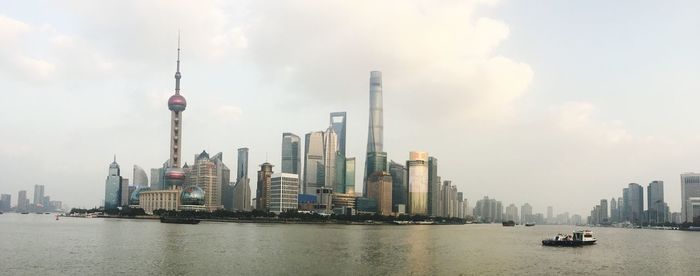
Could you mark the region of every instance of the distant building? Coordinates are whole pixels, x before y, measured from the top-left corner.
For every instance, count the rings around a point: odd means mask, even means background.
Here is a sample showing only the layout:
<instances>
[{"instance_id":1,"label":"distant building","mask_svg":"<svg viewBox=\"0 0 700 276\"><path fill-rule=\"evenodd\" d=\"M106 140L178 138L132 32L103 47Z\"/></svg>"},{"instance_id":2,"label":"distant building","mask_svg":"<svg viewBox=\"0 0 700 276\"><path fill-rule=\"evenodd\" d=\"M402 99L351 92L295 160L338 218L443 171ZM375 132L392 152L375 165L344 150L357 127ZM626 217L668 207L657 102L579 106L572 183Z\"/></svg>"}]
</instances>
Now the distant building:
<instances>
[{"instance_id":1,"label":"distant building","mask_svg":"<svg viewBox=\"0 0 700 276\"><path fill-rule=\"evenodd\" d=\"M546 219L547 223L552 223L553 225L553 208L552 206L548 206L547 209L547 215Z\"/></svg>"},{"instance_id":2,"label":"distant building","mask_svg":"<svg viewBox=\"0 0 700 276\"><path fill-rule=\"evenodd\" d=\"M382 74L380 71L373 71L370 73L369 110L369 114L368 135L365 168L365 173L363 179L363 193L367 193L367 178L376 172L382 171L386 171L387 154L383 150L383 107Z\"/></svg>"},{"instance_id":3,"label":"distant building","mask_svg":"<svg viewBox=\"0 0 700 276\"><path fill-rule=\"evenodd\" d=\"M218 161L218 157L211 159L209 155L206 151L204 151L195 157L195 162L192 168L193 185L203 189L205 196L205 206L211 210L222 209L223 207L221 200L221 179L218 174L219 170Z\"/></svg>"},{"instance_id":4,"label":"distant building","mask_svg":"<svg viewBox=\"0 0 700 276\"><path fill-rule=\"evenodd\" d=\"M34 206L39 208L43 207L44 201L44 185L35 185L34 188L34 195L33 202Z\"/></svg>"},{"instance_id":5,"label":"distant building","mask_svg":"<svg viewBox=\"0 0 700 276\"><path fill-rule=\"evenodd\" d=\"M521 208L521 219L523 223L533 223L535 222L532 211L532 207L529 203L525 203Z\"/></svg>"},{"instance_id":6,"label":"distant building","mask_svg":"<svg viewBox=\"0 0 700 276\"><path fill-rule=\"evenodd\" d=\"M104 206L105 210L115 209L121 206L122 200L122 178L120 175L120 168L117 162L116 163L116 156L114 160L110 165L108 175L105 182L105 189Z\"/></svg>"},{"instance_id":7,"label":"distant building","mask_svg":"<svg viewBox=\"0 0 700 276\"><path fill-rule=\"evenodd\" d=\"M462 192L458 192L457 194L458 206L458 212L457 216L460 218L466 218L467 214L467 210L466 212L467 206L467 201L465 200Z\"/></svg>"},{"instance_id":8,"label":"distant building","mask_svg":"<svg viewBox=\"0 0 700 276\"><path fill-rule=\"evenodd\" d=\"M428 159L428 215L437 217L441 215L441 212L437 211L440 209L440 202L441 192L440 194L441 185L440 180L438 176L438 159L434 157L430 156Z\"/></svg>"},{"instance_id":9,"label":"distant building","mask_svg":"<svg viewBox=\"0 0 700 276\"><path fill-rule=\"evenodd\" d=\"M668 221L667 214L668 211L664 199L664 181L652 181L647 187L647 211L648 223L653 224L662 224Z\"/></svg>"},{"instance_id":10,"label":"distant building","mask_svg":"<svg viewBox=\"0 0 700 276\"><path fill-rule=\"evenodd\" d=\"M149 187L148 175L146 173L144 169L137 165L133 165L133 178L132 185L138 187Z\"/></svg>"},{"instance_id":11,"label":"distant building","mask_svg":"<svg viewBox=\"0 0 700 276\"><path fill-rule=\"evenodd\" d=\"M345 160L345 172L344 183L345 189L344 193L354 195L356 191L355 190L356 184L355 186L356 172L356 159L353 157L346 157Z\"/></svg>"},{"instance_id":12,"label":"distant building","mask_svg":"<svg viewBox=\"0 0 700 276\"><path fill-rule=\"evenodd\" d=\"M627 213L626 220L636 225L640 225L642 223L644 207L643 209L643 188L641 185L634 183L629 183L627 190L627 199L625 202L625 209Z\"/></svg>"},{"instance_id":13,"label":"distant building","mask_svg":"<svg viewBox=\"0 0 700 276\"><path fill-rule=\"evenodd\" d=\"M27 198L27 194L26 190L20 190L18 193L18 198L17 211L21 212L24 211L28 211L29 205L29 199Z\"/></svg>"},{"instance_id":14,"label":"distant building","mask_svg":"<svg viewBox=\"0 0 700 276\"><path fill-rule=\"evenodd\" d=\"M392 177L392 208L394 213L399 213L397 206L400 205L407 206L408 187L407 176L407 171L406 167L398 163L391 161L389 165L389 172Z\"/></svg>"},{"instance_id":15,"label":"distant building","mask_svg":"<svg viewBox=\"0 0 700 276\"><path fill-rule=\"evenodd\" d=\"M617 202L615 199L616 198L612 198L610 202L610 222L613 223L617 223L619 219L618 213L619 214Z\"/></svg>"},{"instance_id":16,"label":"distant building","mask_svg":"<svg viewBox=\"0 0 700 276\"><path fill-rule=\"evenodd\" d=\"M338 151L344 156L346 156L346 144L347 122L347 112L331 112L330 115L330 125L333 130L337 135L338 147Z\"/></svg>"},{"instance_id":17,"label":"distant building","mask_svg":"<svg viewBox=\"0 0 700 276\"><path fill-rule=\"evenodd\" d=\"M368 152L366 157L365 172L363 191L364 194L367 190L366 183L367 185L367 178L374 173L378 172L387 171L387 152Z\"/></svg>"},{"instance_id":18,"label":"distant building","mask_svg":"<svg viewBox=\"0 0 700 276\"><path fill-rule=\"evenodd\" d=\"M581 216L576 214L571 216L571 224L576 225L582 225L582 218Z\"/></svg>"},{"instance_id":19,"label":"distant building","mask_svg":"<svg viewBox=\"0 0 700 276\"><path fill-rule=\"evenodd\" d=\"M10 211L11 209L11 195L9 194L3 194L1 195L0 196L0 211Z\"/></svg>"},{"instance_id":20,"label":"distant building","mask_svg":"<svg viewBox=\"0 0 700 276\"><path fill-rule=\"evenodd\" d=\"M608 213L608 203L607 199L601 199L600 202L600 206L599 215L598 213L600 223L604 224L609 222Z\"/></svg>"},{"instance_id":21,"label":"distant building","mask_svg":"<svg viewBox=\"0 0 700 276\"><path fill-rule=\"evenodd\" d=\"M502 222L503 207L501 202L494 199L489 199L487 196L477 202L473 212L474 215L478 221L488 223L498 222Z\"/></svg>"},{"instance_id":22,"label":"distant building","mask_svg":"<svg viewBox=\"0 0 700 276\"><path fill-rule=\"evenodd\" d=\"M274 166L267 162L260 165L260 169L258 173L256 193L256 209L261 210L270 210L270 198L271 180L273 173L272 168Z\"/></svg>"},{"instance_id":23,"label":"distant building","mask_svg":"<svg viewBox=\"0 0 700 276\"><path fill-rule=\"evenodd\" d=\"M301 175L301 141L300 137L292 133L286 132L282 134L282 149L281 172L285 173Z\"/></svg>"},{"instance_id":24,"label":"distant building","mask_svg":"<svg viewBox=\"0 0 700 276\"><path fill-rule=\"evenodd\" d=\"M689 198L696 197L700 197L700 173L694 173L689 173L681 174L681 218L682 222L693 222L694 218L692 213L689 207L690 205ZM695 216L699 216L696 213Z\"/></svg>"},{"instance_id":25,"label":"distant building","mask_svg":"<svg viewBox=\"0 0 700 276\"><path fill-rule=\"evenodd\" d=\"M513 221L517 223L519 223L518 208L515 204L511 204L507 207L506 208L506 217L503 219L506 221Z\"/></svg>"},{"instance_id":26,"label":"distant building","mask_svg":"<svg viewBox=\"0 0 700 276\"><path fill-rule=\"evenodd\" d=\"M443 206L439 206L440 212L440 216L445 217L455 217L455 211L453 207L453 201L452 203L453 193L452 186L450 180L444 180L442 186L440 190L441 192L439 203Z\"/></svg>"},{"instance_id":27,"label":"distant building","mask_svg":"<svg viewBox=\"0 0 700 276\"><path fill-rule=\"evenodd\" d=\"M296 210L298 207L299 179L298 175L294 174L278 173L271 176L270 199L270 211L278 214L290 210Z\"/></svg>"},{"instance_id":28,"label":"distant building","mask_svg":"<svg viewBox=\"0 0 700 276\"><path fill-rule=\"evenodd\" d=\"M237 175L235 184L232 189L232 204L231 208L234 210L238 210L249 211L252 209L251 202L251 197L252 191L250 185L250 180L248 177L248 148L238 148Z\"/></svg>"},{"instance_id":29,"label":"distant building","mask_svg":"<svg viewBox=\"0 0 700 276\"><path fill-rule=\"evenodd\" d=\"M406 164L408 175L408 196L407 213L415 215L428 215L428 188L429 184L428 173L428 152L411 151L409 155L409 159Z\"/></svg>"},{"instance_id":30,"label":"distant building","mask_svg":"<svg viewBox=\"0 0 700 276\"><path fill-rule=\"evenodd\" d=\"M160 189L162 189L163 178L164 176L164 172L163 168L153 168L151 169L150 182L150 188L155 190Z\"/></svg>"},{"instance_id":31,"label":"distant building","mask_svg":"<svg viewBox=\"0 0 700 276\"><path fill-rule=\"evenodd\" d=\"M129 193L130 191L129 186L129 179L127 178L123 178L122 176L121 185L121 194L120 199L121 201L120 206L128 206Z\"/></svg>"},{"instance_id":32,"label":"distant building","mask_svg":"<svg viewBox=\"0 0 700 276\"><path fill-rule=\"evenodd\" d=\"M248 163L249 149L247 148L240 148L236 151L238 152L237 167L237 175L236 180L243 178L249 178L248 175Z\"/></svg>"},{"instance_id":33,"label":"distant building","mask_svg":"<svg viewBox=\"0 0 700 276\"><path fill-rule=\"evenodd\" d=\"M700 197L689 197L686 201L686 210L688 218L689 219L685 222L695 223L696 221L700 221Z\"/></svg>"},{"instance_id":34,"label":"distant building","mask_svg":"<svg viewBox=\"0 0 700 276\"><path fill-rule=\"evenodd\" d=\"M139 200L139 206L148 214L152 214L156 210L179 210L180 204L180 188L175 186L170 188L166 190L155 190L141 191L138 198Z\"/></svg>"},{"instance_id":35,"label":"distant building","mask_svg":"<svg viewBox=\"0 0 700 276\"><path fill-rule=\"evenodd\" d=\"M318 131L314 132L306 133L305 140L303 186L302 184L303 193L310 194L315 194L316 189L325 186L324 151L324 132Z\"/></svg>"},{"instance_id":36,"label":"distant building","mask_svg":"<svg viewBox=\"0 0 700 276\"><path fill-rule=\"evenodd\" d=\"M377 204L377 213L381 215L392 215L392 179L390 174L386 172L377 172L369 177L368 182L368 186L367 197L376 200Z\"/></svg>"},{"instance_id":37,"label":"distant building","mask_svg":"<svg viewBox=\"0 0 700 276\"><path fill-rule=\"evenodd\" d=\"M329 127L324 134L324 186L335 190L338 185L336 175L336 159L338 156L338 138L332 127Z\"/></svg>"}]
</instances>

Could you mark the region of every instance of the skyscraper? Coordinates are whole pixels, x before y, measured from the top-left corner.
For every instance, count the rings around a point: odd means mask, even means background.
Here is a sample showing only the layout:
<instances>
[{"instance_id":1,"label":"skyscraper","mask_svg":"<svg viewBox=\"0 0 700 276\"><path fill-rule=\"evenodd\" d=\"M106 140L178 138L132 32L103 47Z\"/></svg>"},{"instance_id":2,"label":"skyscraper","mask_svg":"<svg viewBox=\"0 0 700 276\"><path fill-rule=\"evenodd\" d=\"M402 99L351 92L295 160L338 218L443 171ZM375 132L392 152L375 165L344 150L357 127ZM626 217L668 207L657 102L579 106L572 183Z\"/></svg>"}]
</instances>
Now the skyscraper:
<instances>
[{"instance_id":1,"label":"skyscraper","mask_svg":"<svg viewBox=\"0 0 700 276\"><path fill-rule=\"evenodd\" d=\"M298 176L301 172L300 145L301 142L299 136L292 133L285 132L282 136L282 160L281 167L282 173L297 174Z\"/></svg>"},{"instance_id":2,"label":"skyscraper","mask_svg":"<svg viewBox=\"0 0 700 276\"><path fill-rule=\"evenodd\" d=\"M647 208L648 222L654 224L664 224L667 220L666 214L668 210L666 210L664 199L664 185L663 181L652 181L647 188Z\"/></svg>"},{"instance_id":3,"label":"skyscraper","mask_svg":"<svg viewBox=\"0 0 700 276\"><path fill-rule=\"evenodd\" d=\"M149 186L148 181L148 177L144 169L137 165L133 165L133 180L132 185L138 187L147 187Z\"/></svg>"},{"instance_id":4,"label":"skyscraper","mask_svg":"<svg viewBox=\"0 0 700 276\"><path fill-rule=\"evenodd\" d=\"M0 196L0 211L7 211L11 210L11 195L9 194L3 194L1 195Z\"/></svg>"},{"instance_id":5,"label":"skyscraper","mask_svg":"<svg viewBox=\"0 0 700 276\"><path fill-rule=\"evenodd\" d=\"M130 193L129 184L129 179L127 178L122 177L121 180L121 188L120 205L118 206L128 206L128 202Z\"/></svg>"},{"instance_id":6,"label":"skyscraper","mask_svg":"<svg viewBox=\"0 0 700 276\"><path fill-rule=\"evenodd\" d=\"M159 190L163 188L163 182L164 172L163 168L153 168L151 169L150 182L150 188L153 190Z\"/></svg>"},{"instance_id":7,"label":"skyscraper","mask_svg":"<svg viewBox=\"0 0 700 276\"><path fill-rule=\"evenodd\" d=\"M508 221L512 221L518 223L519 223L518 208L515 204L511 204L507 207L506 208L506 216L504 220Z\"/></svg>"},{"instance_id":8,"label":"skyscraper","mask_svg":"<svg viewBox=\"0 0 700 276\"><path fill-rule=\"evenodd\" d=\"M330 115L330 125L333 129L337 136L338 144L338 151L344 156L346 156L346 140L347 120L347 116L346 112L331 112Z\"/></svg>"},{"instance_id":9,"label":"skyscraper","mask_svg":"<svg viewBox=\"0 0 700 276\"><path fill-rule=\"evenodd\" d=\"M238 148L238 156L237 175L236 182L233 188L233 199L232 206L233 210L238 210L249 211L251 208L251 193L250 180L248 177L248 148Z\"/></svg>"},{"instance_id":10,"label":"skyscraper","mask_svg":"<svg viewBox=\"0 0 700 276\"><path fill-rule=\"evenodd\" d=\"M428 177L429 181L428 192L428 214L431 216L438 216L439 203L440 193L440 182L438 179L438 159L432 156L428 158Z\"/></svg>"},{"instance_id":11,"label":"skyscraper","mask_svg":"<svg viewBox=\"0 0 700 276\"><path fill-rule=\"evenodd\" d=\"M121 205L122 199L122 178L120 175L120 168L116 160L116 155L114 161L110 164L105 184L104 210L111 210L115 209Z\"/></svg>"},{"instance_id":12,"label":"skyscraper","mask_svg":"<svg viewBox=\"0 0 700 276\"><path fill-rule=\"evenodd\" d=\"M270 198L271 180L273 173L272 168L274 166L267 162L260 165L260 169L257 176L256 201L256 209L261 210L270 210Z\"/></svg>"},{"instance_id":13,"label":"skyscraper","mask_svg":"<svg viewBox=\"0 0 700 276\"><path fill-rule=\"evenodd\" d=\"M368 198L376 200L377 204L377 213L381 215L391 215L392 211L392 178L390 174L386 172L377 172L369 177L368 182L368 190L366 196Z\"/></svg>"},{"instance_id":14,"label":"skyscraper","mask_svg":"<svg viewBox=\"0 0 700 276\"><path fill-rule=\"evenodd\" d=\"M44 199L44 185L35 185L34 188L34 194L33 203L35 207L43 207Z\"/></svg>"},{"instance_id":15,"label":"skyscraper","mask_svg":"<svg viewBox=\"0 0 700 276\"><path fill-rule=\"evenodd\" d=\"M324 186L335 190L336 184L336 160L338 149L338 137L333 128L329 127L324 134Z\"/></svg>"},{"instance_id":16,"label":"skyscraper","mask_svg":"<svg viewBox=\"0 0 700 276\"><path fill-rule=\"evenodd\" d=\"M290 210L294 210L298 208L299 178L297 174L278 173L278 174L271 175L270 179L269 200L269 209L270 211L278 214Z\"/></svg>"},{"instance_id":17,"label":"skyscraper","mask_svg":"<svg viewBox=\"0 0 700 276\"><path fill-rule=\"evenodd\" d=\"M180 68L180 41L178 35L178 49L177 62L175 77L175 94L170 97L168 101L168 107L171 112L170 150L169 166L166 170L164 176L164 182L163 188L167 189L174 186L182 187L185 180L185 172L180 168L181 160L182 113L186 108L186 100L180 93L180 84L181 74L179 70Z\"/></svg>"},{"instance_id":18,"label":"skyscraper","mask_svg":"<svg viewBox=\"0 0 700 276\"><path fill-rule=\"evenodd\" d=\"M452 185L450 180L444 180L442 186L441 190L440 188L441 198L440 202L442 205L440 208L441 212L440 212L442 217L454 217L454 212L453 205L451 201L453 190L451 189Z\"/></svg>"},{"instance_id":19,"label":"skyscraper","mask_svg":"<svg viewBox=\"0 0 700 276\"><path fill-rule=\"evenodd\" d=\"M619 212L617 202L614 197L610 201L610 222L613 223L617 223L619 220Z\"/></svg>"},{"instance_id":20,"label":"skyscraper","mask_svg":"<svg viewBox=\"0 0 700 276\"><path fill-rule=\"evenodd\" d=\"M211 160L209 155L205 150L203 152L196 156L195 162L192 168L193 185L195 185L203 190L205 195L205 200L204 205L210 210L221 209L223 206L221 202L221 183L219 183L219 179L217 173L217 164Z\"/></svg>"},{"instance_id":21,"label":"skyscraper","mask_svg":"<svg viewBox=\"0 0 700 276\"><path fill-rule=\"evenodd\" d=\"M236 180L243 178L249 178L248 175L248 163L249 149L247 148L240 148L236 151L238 152L237 167L237 175Z\"/></svg>"},{"instance_id":22,"label":"skyscraper","mask_svg":"<svg viewBox=\"0 0 700 276\"><path fill-rule=\"evenodd\" d=\"M356 165L355 160L357 160L353 157L347 158L346 156L345 161L345 181L344 179L345 192L343 193L353 195L355 194L355 182L356 168L355 170Z\"/></svg>"},{"instance_id":23,"label":"skyscraper","mask_svg":"<svg viewBox=\"0 0 700 276\"><path fill-rule=\"evenodd\" d=\"M609 222L608 213L608 203L607 199L601 199L600 201L599 220L600 223L605 223Z\"/></svg>"},{"instance_id":24,"label":"skyscraper","mask_svg":"<svg viewBox=\"0 0 700 276\"><path fill-rule=\"evenodd\" d=\"M681 174L681 218L682 222L694 222L694 217L700 216L700 214L695 214L693 211L693 207L692 203L691 198L700 198L700 173L694 173L689 173Z\"/></svg>"},{"instance_id":25,"label":"skyscraper","mask_svg":"<svg viewBox=\"0 0 700 276\"><path fill-rule=\"evenodd\" d=\"M429 187L428 178L428 152L412 151L409 155L409 159L406 166L408 173L408 201L407 212L416 215L428 215L428 185Z\"/></svg>"},{"instance_id":26,"label":"skyscraper","mask_svg":"<svg viewBox=\"0 0 700 276\"><path fill-rule=\"evenodd\" d=\"M389 171L392 177L392 207L395 213L399 213L398 206L401 205L405 208L407 204L408 188L408 184L407 179L408 179L406 167L404 165L391 161L389 165Z\"/></svg>"},{"instance_id":27,"label":"skyscraper","mask_svg":"<svg viewBox=\"0 0 700 276\"><path fill-rule=\"evenodd\" d=\"M363 192L367 192L366 179L373 173L379 171L386 171L386 154L383 150L383 105L382 101L383 96L382 87L382 73L378 71L372 71L370 74L370 97L369 116L368 135L367 152L365 166L365 171ZM381 159L383 156L383 161L376 159ZM371 165L375 165L374 169ZM383 166L379 165L383 163Z\"/></svg>"},{"instance_id":28,"label":"skyscraper","mask_svg":"<svg viewBox=\"0 0 700 276\"><path fill-rule=\"evenodd\" d=\"M521 221L524 223L534 223L534 219L532 215L532 206L528 203L526 203L522 205L521 210Z\"/></svg>"},{"instance_id":29,"label":"skyscraper","mask_svg":"<svg viewBox=\"0 0 700 276\"><path fill-rule=\"evenodd\" d=\"M625 202L625 209L627 213L627 220L632 223L639 226L642 222L643 210L643 187L636 183L629 183L627 190L627 199Z\"/></svg>"},{"instance_id":30,"label":"skyscraper","mask_svg":"<svg viewBox=\"0 0 700 276\"><path fill-rule=\"evenodd\" d=\"M324 161L324 133L320 131L306 133L305 140L304 163L304 178L302 187L305 194L316 194L316 189L324 186L324 169L323 165Z\"/></svg>"},{"instance_id":31,"label":"skyscraper","mask_svg":"<svg viewBox=\"0 0 700 276\"><path fill-rule=\"evenodd\" d=\"M230 169L224 164L223 159L223 153L219 152L209 160L214 163L215 167L216 183L219 187L219 192L220 196L219 205L227 205L230 209L233 199L233 188L230 184Z\"/></svg>"},{"instance_id":32,"label":"skyscraper","mask_svg":"<svg viewBox=\"0 0 700 276\"><path fill-rule=\"evenodd\" d=\"M17 211L23 212L21 211L27 211L29 207L29 199L27 198L27 194L26 190L20 190L18 193L18 198Z\"/></svg>"}]
</instances>

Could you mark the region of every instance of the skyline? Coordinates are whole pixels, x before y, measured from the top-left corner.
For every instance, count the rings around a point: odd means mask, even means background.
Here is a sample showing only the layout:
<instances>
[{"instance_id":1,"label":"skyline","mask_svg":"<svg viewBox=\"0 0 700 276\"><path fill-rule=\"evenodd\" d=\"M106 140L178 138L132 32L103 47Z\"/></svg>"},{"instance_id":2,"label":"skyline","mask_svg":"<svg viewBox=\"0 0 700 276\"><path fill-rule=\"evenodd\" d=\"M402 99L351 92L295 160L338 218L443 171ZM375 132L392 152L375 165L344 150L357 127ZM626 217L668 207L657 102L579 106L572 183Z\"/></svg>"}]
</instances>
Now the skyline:
<instances>
[{"instance_id":1,"label":"skyline","mask_svg":"<svg viewBox=\"0 0 700 276\"><path fill-rule=\"evenodd\" d=\"M680 210L680 173L700 170L700 164L691 159L697 154L698 134L649 136L661 124L674 117L663 112L654 121L642 116L635 120L626 114L626 105L616 114L613 99L600 106L596 101L600 95L573 94L585 101L562 101L550 106L534 104L543 96L535 89L560 84L561 80L537 78L540 60L528 60L509 49L523 42L507 37L524 35L519 26L479 16L464 20L471 27L496 28L497 39L485 39L485 51L473 53L479 58L452 65L463 65L478 61L501 67L486 76L495 78L492 84L511 81L512 70L527 80L518 88L485 88L490 93L505 92L506 101L478 94L457 98L464 106L427 100L424 94L413 94L417 99L406 99L407 92L416 93L437 82L438 89L451 88L450 93L474 85L469 91L482 89L472 83L448 86L460 73L443 78L415 68L424 62L392 64L391 58L407 58L411 55L382 53L391 56L376 62L353 62L349 70L327 70L316 62L306 68L297 57L280 58L284 61L258 66L266 57L231 52L222 58L209 59L191 26L183 30L183 60L188 75L183 86L190 104L185 122L184 157L203 151L223 152L225 164L234 165L236 148L250 148L252 168L267 160L280 168L279 136L285 131L300 135L325 129L328 113L338 111L347 111L347 155L358 158L357 168L363 168L367 117L367 71L383 71L385 118L385 149L390 159L403 164L411 150L426 151L439 159L441 176L454 182L471 204L484 196L495 197L507 204L529 203L540 213L549 205L576 214L586 214L591 202L614 195L629 183L647 184L654 180L664 180L666 198L672 211ZM91 46L86 53L101 53L113 68L84 76L85 81L69 76L77 71L64 72L62 63L52 63L55 69L42 80L0 79L11 88L0 93L11 102L0 118L0 127L14 131L1 136L0 165L8 183L0 192L12 194L37 184L47 185L57 198L72 206L81 206L80 199L70 197L78 190L85 191L89 198L100 199L107 166L115 152L123 169L138 165L145 168L158 168L167 154L164 135L168 129L163 103L172 92L172 43L176 28L145 28L158 38L135 43L143 46L135 54L134 49L108 49L93 40L103 38L83 29L83 34L59 24L52 29L27 19L29 30L21 30L14 42L27 43L23 35L42 37L46 35L59 47L50 51L31 50L26 56L39 60L42 56L50 62L66 57L52 57L51 52L64 53L60 47ZM590 187L592 181L596 187L568 207L563 200L534 196L556 189L555 195L583 186ZM69 133L55 136L57 149L47 148L32 133L39 137L56 130ZM697 122L677 99L680 107L668 113L687 114L680 125L687 127ZM429 109L425 117L416 117L407 107L423 101ZM7 22L12 13L2 15L0 36L14 38ZM649 103L631 101L647 111L664 101ZM466 53L457 51L446 55L429 56L440 61ZM115 41L134 28L118 26ZM699 82L679 78L680 86L695 87ZM52 112L55 127L38 119ZM473 113L455 117L451 114L475 106ZM407 20L415 17L410 8L398 12ZM243 49L258 49L252 36L245 36L249 44ZM246 68L254 68L253 81L246 82ZM321 60L342 52L334 50L321 53ZM313 77L323 80L306 87L303 82ZM34 110L44 107L47 111L35 114L16 107ZM437 95L438 100L452 99L446 91ZM95 62L77 63L77 67L92 68ZM360 52L373 49L368 42L359 46ZM118 25L107 20L94 28ZM106 81L105 90L97 93L100 81ZM628 102L628 98L618 94L618 102ZM616 172L607 172L605 168L615 164ZM488 6L486 13L495 13L496 6ZM506 11L516 4L502 3ZM26 98L44 94L35 102ZM53 79L54 75L67 77L63 80ZM494 115L489 111L494 110L506 111ZM224 63L220 60L232 60L234 65ZM43 95L50 89L56 95ZM128 57L119 59L122 50ZM249 55L237 60L236 55ZM640 95L654 100L653 95ZM481 67L465 66L468 70ZM38 174L18 174L31 171ZM466 42L482 41L475 38ZM1 70L8 71L7 64Z\"/></svg>"}]
</instances>

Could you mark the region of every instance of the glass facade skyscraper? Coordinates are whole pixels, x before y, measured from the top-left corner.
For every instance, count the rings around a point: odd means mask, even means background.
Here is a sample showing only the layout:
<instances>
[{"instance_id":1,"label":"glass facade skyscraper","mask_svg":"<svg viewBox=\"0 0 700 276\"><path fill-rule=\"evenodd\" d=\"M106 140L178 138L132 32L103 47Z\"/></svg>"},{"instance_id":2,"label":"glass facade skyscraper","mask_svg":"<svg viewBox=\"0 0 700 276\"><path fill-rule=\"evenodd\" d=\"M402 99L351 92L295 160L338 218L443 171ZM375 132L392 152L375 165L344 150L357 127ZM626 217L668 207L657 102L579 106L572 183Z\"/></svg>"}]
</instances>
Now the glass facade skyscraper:
<instances>
[{"instance_id":1,"label":"glass facade skyscraper","mask_svg":"<svg viewBox=\"0 0 700 276\"><path fill-rule=\"evenodd\" d=\"M120 168L117 162L116 161L116 156L114 160L109 167L109 172L105 182L105 189L104 206L105 210L111 210L115 209L121 205L122 199L122 178L120 175Z\"/></svg>"},{"instance_id":2,"label":"glass facade skyscraper","mask_svg":"<svg viewBox=\"0 0 700 276\"><path fill-rule=\"evenodd\" d=\"M642 223L643 209L643 187L636 183L629 183L627 190L627 198L625 201L625 209L627 214L627 220L632 223L638 225Z\"/></svg>"},{"instance_id":3,"label":"glass facade skyscraper","mask_svg":"<svg viewBox=\"0 0 700 276\"><path fill-rule=\"evenodd\" d=\"M305 137L304 164L303 185L302 184L303 193L308 194L316 194L316 189L324 186L323 172L324 152L324 133L320 131L307 133Z\"/></svg>"},{"instance_id":4,"label":"glass facade skyscraper","mask_svg":"<svg viewBox=\"0 0 700 276\"><path fill-rule=\"evenodd\" d=\"M691 198L700 198L700 173L685 173L681 175L681 222L694 222L694 217L700 216L700 214L694 214L693 209L693 203L691 202Z\"/></svg>"},{"instance_id":5,"label":"glass facade skyscraper","mask_svg":"<svg viewBox=\"0 0 700 276\"><path fill-rule=\"evenodd\" d=\"M428 195L428 214L431 216L438 216L440 193L440 181L438 175L438 159L432 156L428 158L428 176L429 180Z\"/></svg>"},{"instance_id":6,"label":"glass facade skyscraper","mask_svg":"<svg viewBox=\"0 0 700 276\"><path fill-rule=\"evenodd\" d=\"M408 189L407 176L407 170L405 166L401 164L391 161L389 165L389 172L392 177L392 207L394 210L394 212L398 212L397 206L400 205L406 206L407 204Z\"/></svg>"},{"instance_id":7,"label":"glass facade skyscraper","mask_svg":"<svg viewBox=\"0 0 700 276\"><path fill-rule=\"evenodd\" d=\"M248 161L249 149L247 148L240 148L236 151L238 152L237 167L237 175L236 180L243 178L248 178Z\"/></svg>"},{"instance_id":8,"label":"glass facade skyscraper","mask_svg":"<svg viewBox=\"0 0 700 276\"><path fill-rule=\"evenodd\" d=\"M133 181L132 185L138 187L148 187L148 176L145 171L144 169L137 165L133 165Z\"/></svg>"},{"instance_id":9,"label":"glass facade skyscraper","mask_svg":"<svg viewBox=\"0 0 700 276\"><path fill-rule=\"evenodd\" d=\"M407 212L414 215L428 215L428 189L429 185L428 172L428 152L422 152L414 151L410 153L409 160L407 161L408 183L408 199Z\"/></svg>"},{"instance_id":10,"label":"glass facade skyscraper","mask_svg":"<svg viewBox=\"0 0 700 276\"><path fill-rule=\"evenodd\" d=\"M353 157L349 158L345 158L345 181L344 179L345 192L343 193L353 195L355 194L355 184L356 166L355 159L356 158Z\"/></svg>"},{"instance_id":11,"label":"glass facade skyscraper","mask_svg":"<svg viewBox=\"0 0 700 276\"><path fill-rule=\"evenodd\" d=\"M666 215L668 210L666 210L664 199L664 185L663 181L652 181L647 188L647 214L649 223L658 224L665 223L667 219Z\"/></svg>"},{"instance_id":12,"label":"glass facade skyscraper","mask_svg":"<svg viewBox=\"0 0 700 276\"><path fill-rule=\"evenodd\" d=\"M330 125L333 129L337 136L338 144L338 150L344 157L346 154L346 143L347 121L347 116L346 112L334 112L330 114Z\"/></svg>"},{"instance_id":13,"label":"glass facade skyscraper","mask_svg":"<svg viewBox=\"0 0 700 276\"><path fill-rule=\"evenodd\" d=\"M363 181L363 192L367 193L367 179L373 172L386 171L386 154L383 150L383 108L382 73L378 71L373 71L370 73L369 114L368 137L366 160L365 165L365 175ZM383 155L383 166L381 166L381 158Z\"/></svg>"},{"instance_id":14,"label":"glass facade skyscraper","mask_svg":"<svg viewBox=\"0 0 700 276\"><path fill-rule=\"evenodd\" d=\"M300 137L292 133L283 133L282 146L282 160L281 167L282 173L297 174L298 176L301 172L301 164L300 149L301 142Z\"/></svg>"}]
</instances>

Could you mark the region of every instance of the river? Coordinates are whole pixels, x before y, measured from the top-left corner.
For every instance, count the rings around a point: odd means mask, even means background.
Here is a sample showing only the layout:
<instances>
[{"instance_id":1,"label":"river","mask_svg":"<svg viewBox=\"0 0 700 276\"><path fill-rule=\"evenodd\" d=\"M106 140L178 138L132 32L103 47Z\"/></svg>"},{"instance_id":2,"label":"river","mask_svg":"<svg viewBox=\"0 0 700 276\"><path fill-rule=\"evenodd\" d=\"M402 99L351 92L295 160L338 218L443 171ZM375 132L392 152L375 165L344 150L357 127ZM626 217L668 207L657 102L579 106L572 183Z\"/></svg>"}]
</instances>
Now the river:
<instances>
[{"instance_id":1,"label":"river","mask_svg":"<svg viewBox=\"0 0 700 276\"><path fill-rule=\"evenodd\" d=\"M578 248L554 248L541 246L541 240L560 232L567 233L580 228L568 226L503 227L495 224L487 225L396 226L346 225L202 223L195 225L162 224L153 220L62 218L56 222L53 215L7 213L0 216L0 274L5 275L514 275L550 275L557 274L580 275L700 275L700 232L605 228L592 228L599 244Z\"/></svg>"}]
</instances>

